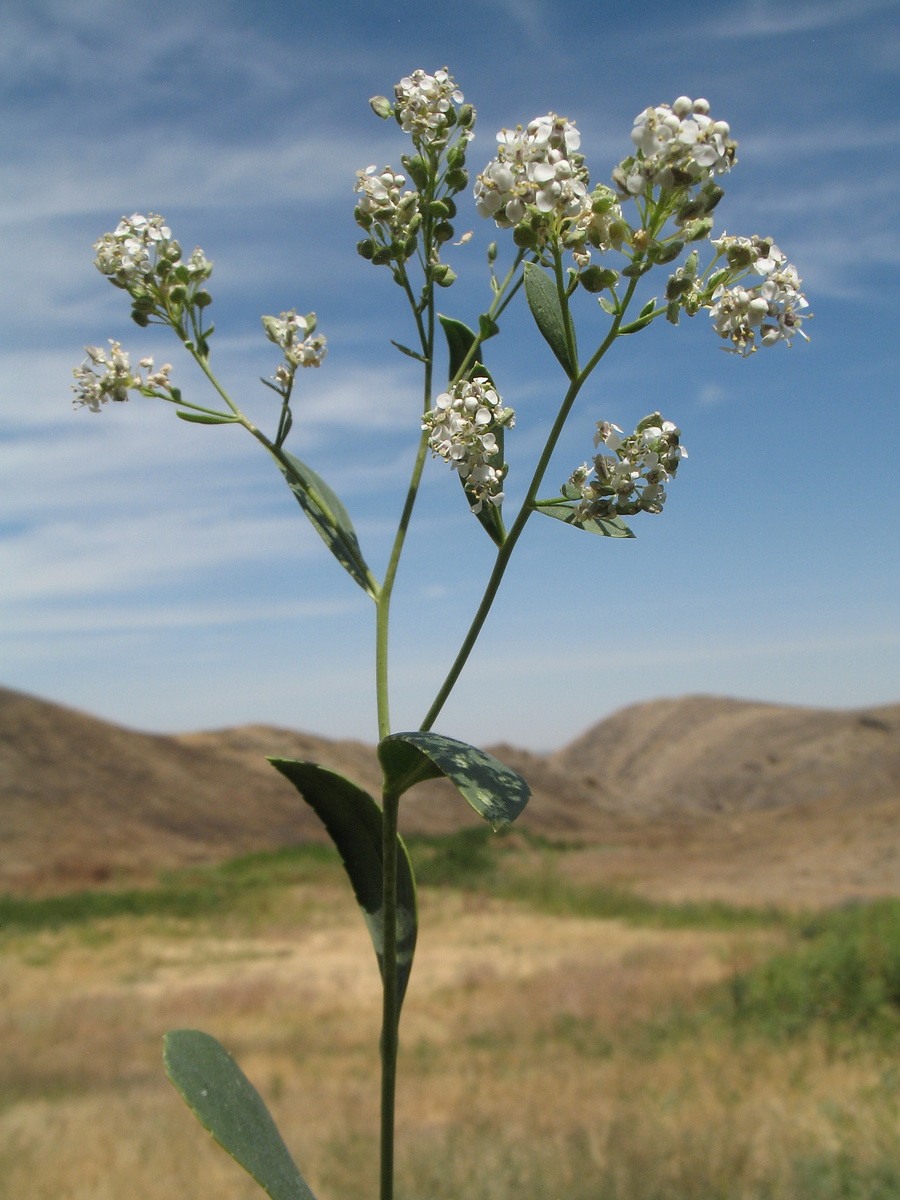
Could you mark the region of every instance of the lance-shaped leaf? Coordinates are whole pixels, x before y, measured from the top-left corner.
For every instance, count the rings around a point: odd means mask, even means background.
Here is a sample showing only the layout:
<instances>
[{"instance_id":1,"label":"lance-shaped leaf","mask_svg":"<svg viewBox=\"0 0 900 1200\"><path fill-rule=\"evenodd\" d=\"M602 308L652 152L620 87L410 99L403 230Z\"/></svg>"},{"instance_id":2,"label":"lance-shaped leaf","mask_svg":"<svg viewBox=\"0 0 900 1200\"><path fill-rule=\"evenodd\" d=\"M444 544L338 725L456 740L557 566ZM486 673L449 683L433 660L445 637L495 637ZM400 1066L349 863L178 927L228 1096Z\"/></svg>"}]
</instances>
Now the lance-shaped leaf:
<instances>
[{"instance_id":1,"label":"lance-shaped leaf","mask_svg":"<svg viewBox=\"0 0 900 1200\"><path fill-rule=\"evenodd\" d=\"M389 735L378 745L378 754L384 773L386 789L400 795L416 783L429 779L447 777L474 810L492 825L495 831L505 827L518 817L526 805L531 793L528 785L522 777L489 754L464 742L431 732L416 731Z\"/></svg>"},{"instance_id":2,"label":"lance-shaped leaf","mask_svg":"<svg viewBox=\"0 0 900 1200\"><path fill-rule=\"evenodd\" d=\"M535 263L526 262L524 266L524 283L527 300L539 330L570 379L574 379L578 370L577 361L572 361L566 336L566 324L555 280ZM574 330L571 341L574 347Z\"/></svg>"},{"instance_id":3,"label":"lance-shaped leaf","mask_svg":"<svg viewBox=\"0 0 900 1200\"><path fill-rule=\"evenodd\" d=\"M316 1200L295 1165L262 1098L229 1054L215 1038L198 1030L183 1029L169 1032L164 1039L164 1061L168 1077L202 1124L222 1147L248 1172L273 1200Z\"/></svg>"},{"instance_id":4,"label":"lance-shaped leaf","mask_svg":"<svg viewBox=\"0 0 900 1200\"><path fill-rule=\"evenodd\" d=\"M374 599L377 595L377 585L363 557L349 514L338 497L322 478L295 456L283 452L290 469L279 462L279 466L301 507L334 556L362 588Z\"/></svg>"},{"instance_id":5,"label":"lance-shaped leaf","mask_svg":"<svg viewBox=\"0 0 900 1200\"><path fill-rule=\"evenodd\" d=\"M384 971L383 956L384 913L383 892L383 813L372 796L344 777L314 763L271 758L271 764L294 785L322 822L338 850L369 930L382 976ZM398 1011L404 997L411 970L417 935L417 912L415 883L407 850L402 840L398 838L397 885L397 965Z\"/></svg>"},{"instance_id":6,"label":"lance-shaped leaf","mask_svg":"<svg viewBox=\"0 0 900 1200\"><path fill-rule=\"evenodd\" d=\"M471 353L470 364L475 361L476 353L471 350L477 340L483 341L499 333L499 328L493 320L483 313L479 318L479 331L478 335L461 321L438 314L438 318L444 331L447 342L449 359L448 372L448 380L452 381L456 379ZM473 375L471 369L466 369L464 377L469 378Z\"/></svg>"},{"instance_id":7,"label":"lance-shaped leaf","mask_svg":"<svg viewBox=\"0 0 900 1200\"><path fill-rule=\"evenodd\" d=\"M221 414L197 412L190 410L176 409L176 416L184 421L192 423L211 425L216 425L232 423L236 423L238 418L225 414Z\"/></svg>"},{"instance_id":8,"label":"lance-shaped leaf","mask_svg":"<svg viewBox=\"0 0 900 1200\"><path fill-rule=\"evenodd\" d=\"M534 510L591 533L614 538L635 538L634 534L620 517L606 518L591 518L583 519L578 516L580 501L577 502L564 498L559 499L539 500L534 502Z\"/></svg>"}]
</instances>

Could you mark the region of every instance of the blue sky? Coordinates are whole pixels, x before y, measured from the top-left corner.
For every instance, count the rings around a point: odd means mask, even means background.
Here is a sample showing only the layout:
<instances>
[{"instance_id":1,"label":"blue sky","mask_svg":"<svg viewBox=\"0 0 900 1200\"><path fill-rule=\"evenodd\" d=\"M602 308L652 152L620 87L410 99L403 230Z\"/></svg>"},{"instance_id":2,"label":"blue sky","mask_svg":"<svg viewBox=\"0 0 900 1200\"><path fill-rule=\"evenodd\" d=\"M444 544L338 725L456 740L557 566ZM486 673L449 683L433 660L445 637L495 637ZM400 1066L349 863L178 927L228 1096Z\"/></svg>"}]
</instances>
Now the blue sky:
<instances>
[{"instance_id":1,"label":"blue sky","mask_svg":"<svg viewBox=\"0 0 900 1200\"><path fill-rule=\"evenodd\" d=\"M278 363L258 324L261 313L316 310L330 352L321 371L305 373L291 448L331 481L351 511L368 560L380 575L403 498L420 410L415 365L389 346L412 338L409 318L388 274L357 257L352 188L357 168L399 162L401 134L373 116L366 101L415 68L449 68L479 116L468 165L476 172L493 156L495 132L553 110L577 122L592 178L601 182L629 151L632 120L645 106L703 94L737 137L739 165L727 178L716 231L772 236L801 273L813 313L810 345L779 346L744 360L722 352L705 316L620 341L583 393L547 481L549 495L590 452L593 427L602 416L628 428L657 407L681 426L690 457L671 487L665 513L634 519L635 541L598 539L536 516L528 527L483 638L438 728L468 740L556 748L625 703L693 692L842 708L900 701L898 501L893 477L897 392L900 5L884 0L615 5L596 0L482 0L421 7L403 4L128 0L4 0L0 8L3 108L0 172L0 254L3 268L0 409L0 682L139 728L170 731L255 721L374 741L371 604L330 559L270 463L241 429L185 426L164 403L138 400L96 414L71 409L71 371L88 345L119 337L135 358L154 352L193 400L209 399L203 381L158 330L141 331L129 321L126 302L92 267L92 243L128 212L162 212L185 247L200 244L213 261L214 365L244 408L267 423L274 398L259 383ZM457 648L491 564L490 547L445 464L430 462L394 605L393 727L416 727ZM518 424L507 440L510 504L528 476L564 378L523 311L489 347L488 364ZM475 236L453 254L461 282L442 297L444 312L470 322L487 303L483 248L494 234L472 209L456 222ZM590 301L579 337L587 345L598 316Z\"/></svg>"}]
</instances>

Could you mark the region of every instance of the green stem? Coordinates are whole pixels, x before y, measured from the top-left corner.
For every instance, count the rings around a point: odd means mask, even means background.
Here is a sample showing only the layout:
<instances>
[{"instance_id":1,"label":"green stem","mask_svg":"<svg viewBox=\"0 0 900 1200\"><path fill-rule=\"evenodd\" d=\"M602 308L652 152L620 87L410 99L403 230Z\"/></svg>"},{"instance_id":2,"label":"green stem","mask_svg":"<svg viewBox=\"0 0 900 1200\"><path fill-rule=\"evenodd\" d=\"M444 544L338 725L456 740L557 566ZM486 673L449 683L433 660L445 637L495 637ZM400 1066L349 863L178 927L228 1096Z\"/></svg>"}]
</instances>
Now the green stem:
<instances>
[{"instance_id":1,"label":"green stem","mask_svg":"<svg viewBox=\"0 0 900 1200\"><path fill-rule=\"evenodd\" d=\"M618 336L621 324L638 282L637 277L630 280L618 311L605 338L587 364L572 381L565 395L532 477L528 492L504 542L498 550L494 566L467 634L451 667L420 727L424 731L432 728L458 679L479 636L490 611L516 544L534 510L534 502L551 458L575 400L587 379ZM562 299L568 329L568 305L564 295Z\"/></svg>"},{"instance_id":2,"label":"green stem","mask_svg":"<svg viewBox=\"0 0 900 1200\"><path fill-rule=\"evenodd\" d=\"M380 1200L393 1200L395 1119L399 1013L399 997L397 983L397 876L399 796L385 791L383 795L383 952L382 956L383 988L381 1052L380 1190Z\"/></svg>"}]
</instances>

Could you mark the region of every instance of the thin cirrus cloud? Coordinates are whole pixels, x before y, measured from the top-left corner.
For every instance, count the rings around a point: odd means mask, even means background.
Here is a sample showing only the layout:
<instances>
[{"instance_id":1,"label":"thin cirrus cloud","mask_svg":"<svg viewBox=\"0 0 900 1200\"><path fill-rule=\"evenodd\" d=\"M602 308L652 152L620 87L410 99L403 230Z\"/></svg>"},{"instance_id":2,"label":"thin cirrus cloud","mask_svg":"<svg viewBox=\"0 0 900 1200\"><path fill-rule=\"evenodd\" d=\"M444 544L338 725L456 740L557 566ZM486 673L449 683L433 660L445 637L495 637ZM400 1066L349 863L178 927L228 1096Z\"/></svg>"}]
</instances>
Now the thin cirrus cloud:
<instances>
[{"instance_id":1,"label":"thin cirrus cloud","mask_svg":"<svg viewBox=\"0 0 900 1200\"><path fill-rule=\"evenodd\" d=\"M787 5L773 0L747 0L742 4L729 5L727 14L709 30L716 36L730 38L742 36L763 37L780 36L829 28L848 22L857 22L866 15L883 11L891 5L883 0L817 0L813 3Z\"/></svg>"}]
</instances>

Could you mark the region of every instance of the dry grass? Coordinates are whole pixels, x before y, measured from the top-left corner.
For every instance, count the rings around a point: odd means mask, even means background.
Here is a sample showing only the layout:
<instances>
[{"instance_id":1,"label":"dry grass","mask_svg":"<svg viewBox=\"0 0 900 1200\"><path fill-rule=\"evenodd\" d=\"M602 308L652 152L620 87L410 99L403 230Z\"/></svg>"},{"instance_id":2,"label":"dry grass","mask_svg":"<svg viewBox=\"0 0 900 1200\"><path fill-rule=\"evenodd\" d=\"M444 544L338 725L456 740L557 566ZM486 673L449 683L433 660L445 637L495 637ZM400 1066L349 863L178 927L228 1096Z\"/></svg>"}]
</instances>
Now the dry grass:
<instances>
[{"instance_id":1,"label":"dry grass","mask_svg":"<svg viewBox=\"0 0 900 1200\"><path fill-rule=\"evenodd\" d=\"M672 1013L694 1011L718 980L767 951L778 932L662 930L609 921L547 916L477 895L426 890L422 909L423 939L404 1018L399 1131L399 1196L406 1200L694 1200L897 1195L900 1173L879 1192L889 1162L900 1162L900 1078L874 1044L838 1047L806 1038L781 1046L750 1038L736 1043L711 1024L687 1033ZM162 1076L159 1039L167 1028L197 1025L226 1043L268 1100L320 1200L355 1200L374 1193L378 987L371 947L352 903L337 883L281 889L278 907L189 922L134 917L7 938L0 973L0 1195L38 1200L166 1200L203 1194L222 1200L259 1200L260 1190L202 1132Z\"/></svg>"}]
</instances>

